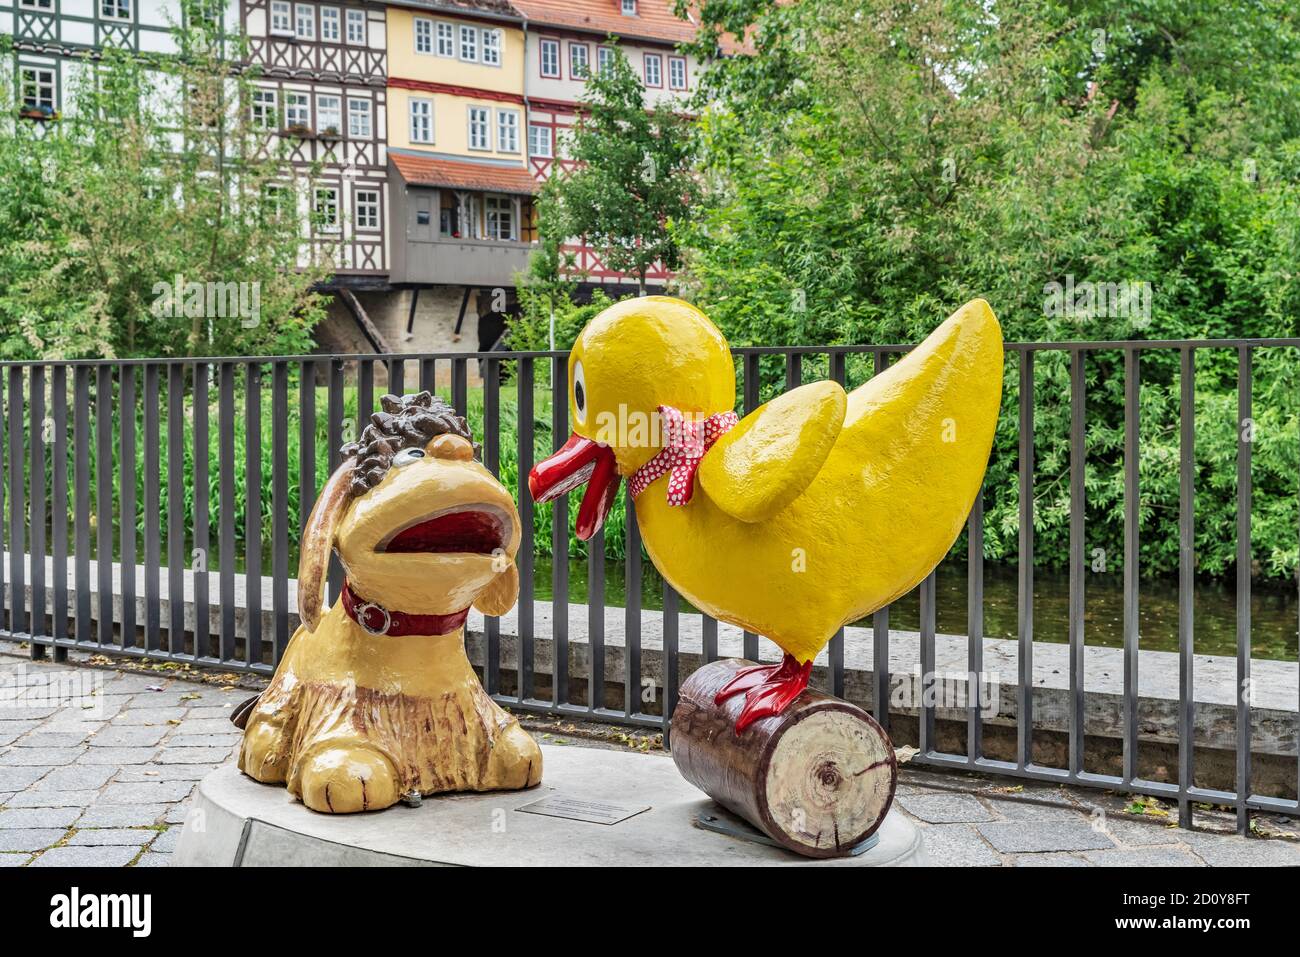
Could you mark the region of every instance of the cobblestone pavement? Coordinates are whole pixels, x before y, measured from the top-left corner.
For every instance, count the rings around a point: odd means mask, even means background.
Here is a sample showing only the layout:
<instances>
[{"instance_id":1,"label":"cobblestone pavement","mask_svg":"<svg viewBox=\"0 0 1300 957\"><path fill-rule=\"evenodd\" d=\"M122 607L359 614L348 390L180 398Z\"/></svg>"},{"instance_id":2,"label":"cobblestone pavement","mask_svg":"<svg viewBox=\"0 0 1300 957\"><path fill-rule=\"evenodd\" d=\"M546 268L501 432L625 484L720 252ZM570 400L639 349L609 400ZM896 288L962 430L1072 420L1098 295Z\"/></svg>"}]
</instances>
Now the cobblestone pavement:
<instances>
[{"instance_id":1,"label":"cobblestone pavement","mask_svg":"<svg viewBox=\"0 0 1300 957\"><path fill-rule=\"evenodd\" d=\"M0 866L165 866L178 837L192 789L206 773L234 756L240 733L229 723L230 710L251 692L244 688L206 684L164 675L127 673L71 661L63 664L30 661L7 653L14 646L0 646ZM903 768L897 804L921 826L932 864L943 866L1145 866L1300 865L1300 826L1287 819L1260 817L1260 830L1277 836L1263 838L1174 828L1155 805L1140 817L1124 812L1132 801L1111 793ZM1197 823L1231 831L1231 815L1206 810Z\"/></svg>"}]
</instances>

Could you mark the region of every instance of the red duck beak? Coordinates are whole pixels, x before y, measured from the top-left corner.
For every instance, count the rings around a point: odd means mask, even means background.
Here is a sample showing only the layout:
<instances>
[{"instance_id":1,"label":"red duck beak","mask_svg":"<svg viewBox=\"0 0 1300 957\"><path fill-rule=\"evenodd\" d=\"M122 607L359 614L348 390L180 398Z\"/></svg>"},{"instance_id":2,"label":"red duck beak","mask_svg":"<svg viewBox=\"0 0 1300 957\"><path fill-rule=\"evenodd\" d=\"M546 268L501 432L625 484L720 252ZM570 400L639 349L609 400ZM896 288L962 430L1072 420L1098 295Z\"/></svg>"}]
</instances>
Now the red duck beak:
<instances>
[{"instance_id":1,"label":"red duck beak","mask_svg":"<svg viewBox=\"0 0 1300 957\"><path fill-rule=\"evenodd\" d=\"M602 525L612 507L620 482L613 449L574 433L560 450L533 467L528 478L529 490L536 503L546 503L582 485L587 485L576 519L576 533L579 540L588 541Z\"/></svg>"}]
</instances>

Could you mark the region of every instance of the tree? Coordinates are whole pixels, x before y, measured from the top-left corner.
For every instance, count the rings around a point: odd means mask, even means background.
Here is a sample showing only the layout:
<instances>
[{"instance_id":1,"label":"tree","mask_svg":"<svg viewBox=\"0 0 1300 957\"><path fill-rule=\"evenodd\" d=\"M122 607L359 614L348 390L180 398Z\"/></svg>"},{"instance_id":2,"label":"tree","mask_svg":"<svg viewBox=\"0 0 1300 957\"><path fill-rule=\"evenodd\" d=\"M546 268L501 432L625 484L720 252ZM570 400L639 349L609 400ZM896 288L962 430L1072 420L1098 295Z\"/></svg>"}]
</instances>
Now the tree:
<instances>
[{"instance_id":1,"label":"tree","mask_svg":"<svg viewBox=\"0 0 1300 957\"><path fill-rule=\"evenodd\" d=\"M329 265L304 243L310 182L295 177L272 134L277 117L254 118L251 112L252 73L233 71L224 54L240 39L222 36L197 2L185 5L185 21L174 29L180 56L145 58L107 47L97 65L88 61L67 93L65 116L49 124L9 119L0 133L0 179L11 186L0 197L0 352L5 359L282 353L308 350L312 326L324 316L323 299L313 288L328 274Z\"/></svg>"},{"instance_id":2,"label":"tree","mask_svg":"<svg viewBox=\"0 0 1300 957\"><path fill-rule=\"evenodd\" d=\"M619 49L609 63L589 79L581 103L579 116L566 147L574 166L567 172L557 172L558 187L542 199L554 207L547 213L559 235L583 238L611 269L637 277L639 292L644 293L646 272L657 261L670 270L680 265L679 248L669 226L687 220L699 187L692 170L692 142L689 119L660 104L645 108L643 85Z\"/></svg>"},{"instance_id":3,"label":"tree","mask_svg":"<svg viewBox=\"0 0 1300 957\"><path fill-rule=\"evenodd\" d=\"M980 295L992 301L1010 340L1295 336L1300 328L1300 121L1300 36L1293 5L1277 0L1000 0L986 4L841 0L786 5L772 0L707 0L696 55L709 59L725 35L746 35L749 46L709 64L700 96L700 160L708 186L700 212L675 233L685 248L682 286L738 345L915 342L964 300ZM1291 574L1297 566L1295 487L1300 400L1294 356L1261 350L1256 365L1256 420L1269 422L1254 447L1255 561L1273 575ZM1202 351L1197 358L1197 558L1200 571L1218 574L1233 568L1235 488L1223 463L1236 458L1234 357ZM1141 562L1147 574L1177 568L1179 542L1168 517L1178 515L1178 371L1176 357L1151 353L1142 360ZM1123 552L1123 370L1117 353L1087 355L1088 548L1102 548L1116 569ZM1045 353L1036 362L1036 561L1059 566L1066 561L1069 523L1069 368L1061 353ZM988 557L1015 557L1017 528L1015 367L1009 363L1004 416L987 482L985 546ZM1076 296L1062 304L1060 289L1126 283L1150 290L1149 309L1115 310Z\"/></svg>"}]
</instances>

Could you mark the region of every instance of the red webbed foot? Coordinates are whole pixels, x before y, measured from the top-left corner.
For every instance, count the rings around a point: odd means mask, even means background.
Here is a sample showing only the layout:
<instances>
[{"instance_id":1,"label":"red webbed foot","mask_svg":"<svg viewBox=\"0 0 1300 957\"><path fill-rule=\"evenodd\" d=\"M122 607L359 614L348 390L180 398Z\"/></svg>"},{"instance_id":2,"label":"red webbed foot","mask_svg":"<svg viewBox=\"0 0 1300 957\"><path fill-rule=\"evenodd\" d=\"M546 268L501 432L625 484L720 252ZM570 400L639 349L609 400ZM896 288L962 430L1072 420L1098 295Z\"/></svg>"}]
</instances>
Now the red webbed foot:
<instances>
[{"instance_id":1,"label":"red webbed foot","mask_svg":"<svg viewBox=\"0 0 1300 957\"><path fill-rule=\"evenodd\" d=\"M801 665L793 656L787 653L780 665L759 665L742 669L715 695L715 704L720 704L729 698L741 693L745 693L745 702L736 722L736 733L740 734L752 723L762 718L781 714L807 686L812 666L811 660Z\"/></svg>"}]
</instances>

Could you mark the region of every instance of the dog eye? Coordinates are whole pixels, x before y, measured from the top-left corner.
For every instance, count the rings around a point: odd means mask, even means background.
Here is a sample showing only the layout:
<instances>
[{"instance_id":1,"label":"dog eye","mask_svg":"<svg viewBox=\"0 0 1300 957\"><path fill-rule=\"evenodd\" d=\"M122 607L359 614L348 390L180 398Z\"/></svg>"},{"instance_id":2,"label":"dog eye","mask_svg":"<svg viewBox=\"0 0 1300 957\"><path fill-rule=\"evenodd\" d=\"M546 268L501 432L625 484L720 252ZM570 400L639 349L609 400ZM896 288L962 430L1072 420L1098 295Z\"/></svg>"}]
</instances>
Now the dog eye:
<instances>
[{"instance_id":1,"label":"dog eye","mask_svg":"<svg viewBox=\"0 0 1300 957\"><path fill-rule=\"evenodd\" d=\"M422 449L416 448L403 449L395 455L393 459L393 464L399 467L407 465L424 457L425 453Z\"/></svg>"}]
</instances>

